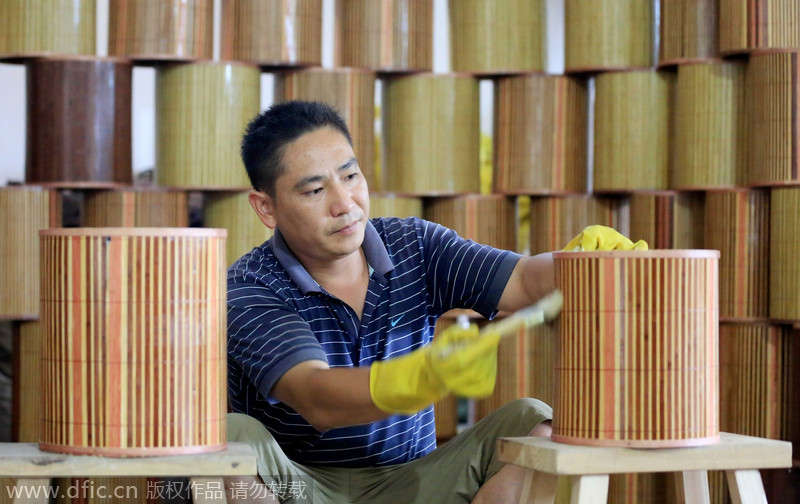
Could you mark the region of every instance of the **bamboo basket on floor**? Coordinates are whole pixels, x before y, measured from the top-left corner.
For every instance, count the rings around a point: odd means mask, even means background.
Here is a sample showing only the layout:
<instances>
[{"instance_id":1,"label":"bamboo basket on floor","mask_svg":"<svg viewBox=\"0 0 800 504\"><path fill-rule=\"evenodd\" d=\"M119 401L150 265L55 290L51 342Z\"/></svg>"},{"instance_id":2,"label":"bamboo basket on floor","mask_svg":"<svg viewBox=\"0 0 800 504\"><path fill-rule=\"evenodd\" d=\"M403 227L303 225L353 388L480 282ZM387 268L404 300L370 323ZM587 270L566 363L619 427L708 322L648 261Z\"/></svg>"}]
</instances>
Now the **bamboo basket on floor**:
<instances>
[{"instance_id":1,"label":"bamboo basket on floor","mask_svg":"<svg viewBox=\"0 0 800 504\"><path fill-rule=\"evenodd\" d=\"M767 318L769 314L769 268L770 197L767 190L734 189L710 191L706 195L705 218L705 248L720 250L720 319L741 321Z\"/></svg>"},{"instance_id":2,"label":"bamboo basket on floor","mask_svg":"<svg viewBox=\"0 0 800 504\"><path fill-rule=\"evenodd\" d=\"M348 126L359 166L367 181L370 188L380 189L375 172L375 74L365 70L337 68L333 69L310 69L276 74L275 87L276 102L295 100L321 101L336 107Z\"/></svg>"},{"instance_id":3,"label":"bamboo basket on floor","mask_svg":"<svg viewBox=\"0 0 800 504\"><path fill-rule=\"evenodd\" d=\"M65 187L111 187L121 184L129 184L132 180L131 113L132 81L132 64L123 59L70 56L71 57L34 59L27 63L27 87L26 184L49 184ZM88 96L92 99L77 99Z\"/></svg>"},{"instance_id":4,"label":"bamboo basket on floor","mask_svg":"<svg viewBox=\"0 0 800 504\"><path fill-rule=\"evenodd\" d=\"M213 55L213 0L115 0L109 3L109 54L136 60L182 60L211 59Z\"/></svg>"},{"instance_id":5,"label":"bamboo basket on floor","mask_svg":"<svg viewBox=\"0 0 800 504\"><path fill-rule=\"evenodd\" d=\"M433 2L426 0L339 0L336 4L336 23L335 56L336 66L365 68L382 72L431 71L433 62Z\"/></svg>"},{"instance_id":6,"label":"bamboo basket on floor","mask_svg":"<svg viewBox=\"0 0 800 504\"><path fill-rule=\"evenodd\" d=\"M231 265L243 255L262 244L273 235L273 231L262 223L249 203L249 192L232 193L222 192L218 193L205 193L204 227L227 229L226 249L227 265Z\"/></svg>"},{"instance_id":7,"label":"bamboo basket on floor","mask_svg":"<svg viewBox=\"0 0 800 504\"><path fill-rule=\"evenodd\" d=\"M752 54L748 60L746 81L748 110L748 172L747 177L749 185L800 185L800 136L797 131L800 127L800 118L797 113L800 108L800 85L798 59L800 52L790 52L771 54Z\"/></svg>"},{"instance_id":8,"label":"bamboo basket on floor","mask_svg":"<svg viewBox=\"0 0 800 504\"><path fill-rule=\"evenodd\" d=\"M637 0L565 0L564 7L565 73L651 67L653 65L654 23L653 2Z\"/></svg>"},{"instance_id":9,"label":"bamboo basket on floor","mask_svg":"<svg viewBox=\"0 0 800 504\"><path fill-rule=\"evenodd\" d=\"M457 232L461 237L494 247L506 250L516 250L516 218L515 205L513 199L498 195L465 195L451 198L435 198L426 202L424 210L425 219L438 223Z\"/></svg>"},{"instance_id":10,"label":"bamboo basket on floor","mask_svg":"<svg viewBox=\"0 0 800 504\"><path fill-rule=\"evenodd\" d=\"M556 284L565 294L564 304L559 320L559 345L557 350L556 387L552 437L554 441L580 445L650 448L695 446L713 443L719 439L718 354L718 251L700 250L561 252L554 253Z\"/></svg>"},{"instance_id":11,"label":"bamboo basket on floor","mask_svg":"<svg viewBox=\"0 0 800 504\"><path fill-rule=\"evenodd\" d=\"M719 47L718 23L719 15L718 0L669 0L660 3L660 24L659 65L671 65L698 62L705 62L718 58Z\"/></svg>"},{"instance_id":12,"label":"bamboo basket on floor","mask_svg":"<svg viewBox=\"0 0 800 504\"><path fill-rule=\"evenodd\" d=\"M631 194L629 201L629 215L630 229L628 236L632 241L645 240L651 249L687 249L702 248L705 231L702 217L704 205L702 193L681 193L673 191L647 191Z\"/></svg>"},{"instance_id":13,"label":"bamboo basket on floor","mask_svg":"<svg viewBox=\"0 0 800 504\"><path fill-rule=\"evenodd\" d=\"M544 10L545 1L539 0L449 0L450 51L453 71L483 74L503 74L536 71L543 72L545 68L545 58L544 37L546 21Z\"/></svg>"},{"instance_id":14,"label":"bamboo basket on floor","mask_svg":"<svg viewBox=\"0 0 800 504\"><path fill-rule=\"evenodd\" d=\"M565 196L532 197L530 201L530 251L531 255L559 250L588 225L597 224L609 226L628 236L628 223L625 218L624 201L617 198L581 194Z\"/></svg>"},{"instance_id":15,"label":"bamboo basket on floor","mask_svg":"<svg viewBox=\"0 0 800 504\"><path fill-rule=\"evenodd\" d=\"M421 198L405 197L389 194L380 194L370 193L370 217L396 217L401 218L412 217L423 217L423 203Z\"/></svg>"},{"instance_id":16,"label":"bamboo basket on floor","mask_svg":"<svg viewBox=\"0 0 800 504\"><path fill-rule=\"evenodd\" d=\"M386 183L382 190L409 195L431 195L469 193L478 193L480 188L479 161L479 81L471 76L448 74L419 74L415 75L387 77L383 82L382 131L383 142L381 166Z\"/></svg>"},{"instance_id":17,"label":"bamboo basket on floor","mask_svg":"<svg viewBox=\"0 0 800 504\"><path fill-rule=\"evenodd\" d=\"M770 200L769 235L769 315L772 319L800 321L800 262L797 255L797 245L800 241L800 187L796 188L775 188L771 190Z\"/></svg>"},{"instance_id":18,"label":"bamboo basket on floor","mask_svg":"<svg viewBox=\"0 0 800 504\"><path fill-rule=\"evenodd\" d=\"M668 153L670 97L674 79L671 74L661 71L604 72L596 77L596 89L594 131L594 171L593 190L598 191L610 191L623 192L645 189L653 190L666 189L668 184Z\"/></svg>"},{"instance_id":19,"label":"bamboo basket on floor","mask_svg":"<svg viewBox=\"0 0 800 504\"><path fill-rule=\"evenodd\" d=\"M41 230L42 306L43 345L42 350L43 383L41 449L54 452L122 457L201 453L225 448L226 383L225 378L225 230L186 228L75 228Z\"/></svg>"},{"instance_id":20,"label":"bamboo basket on floor","mask_svg":"<svg viewBox=\"0 0 800 504\"><path fill-rule=\"evenodd\" d=\"M188 194L183 191L172 191L155 188L102 191L87 191L84 195L84 226L89 227L188 227Z\"/></svg>"},{"instance_id":21,"label":"bamboo basket on floor","mask_svg":"<svg viewBox=\"0 0 800 504\"><path fill-rule=\"evenodd\" d=\"M238 63L205 62L164 66L156 70L156 178L158 185L187 189L212 190L243 190L251 187L239 153L242 134L247 124L260 110L260 71L256 66Z\"/></svg>"},{"instance_id":22,"label":"bamboo basket on floor","mask_svg":"<svg viewBox=\"0 0 800 504\"><path fill-rule=\"evenodd\" d=\"M723 54L747 53L757 50L770 50L792 48L800 48L800 4L794 0L719 0L719 11L720 49Z\"/></svg>"},{"instance_id":23,"label":"bamboo basket on floor","mask_svg":"<svg viewBox=\"0 0 800 504\"><path fill-rule=\"evenodd\" d=\"M92 55L96 54L96 0L3 0L0 4L0 60L26 58L53 55L75 54Z\"/></svg>"},{"instance_id":24,"label":"bamboo basket on floor","mask_svg":"<svg viewBox=\"0 0 800 504\"><path fill-rule=\"evenodd\" d=\"M715 62L682 65L678 67L676 86L675 125L675 141L670 144L674 164L671 171L670 187L679 190L701 190L742 185L746 172L747 121L745 117L744 86L745 64L740 62Z\"/></svg>"},{"instance_id":25,"label":"bamboo basket on floor","mask_svg":"<svg viewBox=\"0 0 800 504\"><path fill-rule=\"evenodd\" d=\"M494 192L509 194L561 194L587 191L588 109L588 96L586 80L563 76L521 75L499 78L495 82L494 123Z\"/></svg>"},{"instance_id":26,"label":"bamboo basket on floor","mask_svg":"<svg viewBox=\"0 0 800 504\"><path fill-rule=\"evenodd\" d=\"M321 46L322 30L322 0L222 0L221 29L221 59L248 61L263 66L316 66L321 64L322 54Z\"/></svg>"}]
</instances>

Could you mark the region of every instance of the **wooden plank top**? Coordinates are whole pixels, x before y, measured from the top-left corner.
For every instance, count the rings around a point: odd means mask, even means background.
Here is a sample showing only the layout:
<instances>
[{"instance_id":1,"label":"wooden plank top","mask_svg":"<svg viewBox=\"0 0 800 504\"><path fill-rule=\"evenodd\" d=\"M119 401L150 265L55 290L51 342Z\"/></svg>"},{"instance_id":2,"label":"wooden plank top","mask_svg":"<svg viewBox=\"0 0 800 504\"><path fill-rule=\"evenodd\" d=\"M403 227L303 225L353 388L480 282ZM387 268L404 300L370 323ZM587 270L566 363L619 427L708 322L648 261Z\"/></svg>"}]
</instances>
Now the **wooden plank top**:
<instances>
[{"instance_id":1,"label":"wooden plank top","mask_svg":"<svg viewBox=\"0 0 800 504\"><path fill-rule=\"evenodd\" d=\"M0 443L0 476L13 477L111 476L152 476L175 477L248 475L257 475L256 463L257 459L255 451L247 443L228 443L227 450L200 454L129 458L114 458L84 455L69 455L40 451L37 443Z\"/></svg>"},{"instance_id":2,"label":"wooden plank top","mask_svg":"<svg viewBox=\"0 0 800 504\"><path fill-rule=\"evenodd\" d=\"M759 438L728 433L721 433L719 443L698 447L662 449L641 449L610 447L578 446L553 442L548 438L523 437L519 438L501 438L498 442L499 460L519 466L552 474L570 475L634 473L655 472L672 472L692 470L723 470L779 468L792 467L792 446L790 442Z\"/></svg>"}]
</instances>

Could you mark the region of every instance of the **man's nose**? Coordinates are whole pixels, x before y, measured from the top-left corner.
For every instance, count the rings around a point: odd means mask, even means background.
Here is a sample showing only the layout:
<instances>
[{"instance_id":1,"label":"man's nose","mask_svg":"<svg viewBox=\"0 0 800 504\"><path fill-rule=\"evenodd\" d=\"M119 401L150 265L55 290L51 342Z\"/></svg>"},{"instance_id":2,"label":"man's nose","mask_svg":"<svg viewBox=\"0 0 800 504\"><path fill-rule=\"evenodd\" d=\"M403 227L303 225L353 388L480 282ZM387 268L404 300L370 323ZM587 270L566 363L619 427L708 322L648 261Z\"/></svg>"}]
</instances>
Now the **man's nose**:
<instances>
[{"instance_id":1,"label":"man's nose","mask_svg":"<svg viewBox=\"0 0 800 504\"><path fill-rule=\"evenodd\" d=\"M355 205L351 192L348 188L341 184L334 184L334 186L329 193L330 197L330 207L331 215L335 217L347 214L352 210Z\"/></svg>"}]
</instances>

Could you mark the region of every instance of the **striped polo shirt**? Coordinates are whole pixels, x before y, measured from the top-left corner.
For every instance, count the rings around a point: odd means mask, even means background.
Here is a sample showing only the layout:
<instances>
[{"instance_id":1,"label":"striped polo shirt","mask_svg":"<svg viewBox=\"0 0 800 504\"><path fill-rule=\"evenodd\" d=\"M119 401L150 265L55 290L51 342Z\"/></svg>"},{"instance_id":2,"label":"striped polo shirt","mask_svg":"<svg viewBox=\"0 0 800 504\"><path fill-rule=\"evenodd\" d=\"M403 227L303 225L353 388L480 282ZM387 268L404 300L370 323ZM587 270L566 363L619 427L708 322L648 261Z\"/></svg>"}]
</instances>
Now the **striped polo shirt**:
<instances>
[{"instance_id":1,"label":"striped polo shirt","mask_svg":"<svg viewBox=\"0 0 800 504\"><path fill-rule=\"evenodd\" d=\"M467 241L448 228L416 218L378 218L367 222L362 248L370 268L369 284L361 320L350 306L329 293L314 280L292 254L278 229L271 239L236 261L228 271L228 364L229 401L233 411L256 417L268 428L289 458L299 463L345 467L383 466L407 462L425 455L437 447L432 405L413 415L394 415L376 422L319 432L287 405L269 396L274 383L290 368L305 360L324 360L332 367L369 366L372 362L405 354L431 342L437 317L453 308L471 308L489 318L494 316L500 296L520 255Z\"/></svg>"}]
</instances>

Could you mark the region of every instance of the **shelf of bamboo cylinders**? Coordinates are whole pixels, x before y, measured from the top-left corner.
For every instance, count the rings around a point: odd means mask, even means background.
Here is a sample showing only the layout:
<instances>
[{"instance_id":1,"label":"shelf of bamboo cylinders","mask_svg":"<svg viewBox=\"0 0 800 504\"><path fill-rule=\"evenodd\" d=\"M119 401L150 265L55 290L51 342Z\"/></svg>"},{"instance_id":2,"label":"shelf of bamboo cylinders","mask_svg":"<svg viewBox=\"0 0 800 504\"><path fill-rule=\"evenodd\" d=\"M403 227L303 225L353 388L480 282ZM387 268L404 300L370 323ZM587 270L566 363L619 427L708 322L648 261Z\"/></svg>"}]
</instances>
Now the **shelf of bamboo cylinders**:
<instances>
[{"instance_id":1,"label":"shelf of bamboo cylinders","mask_svg":"<svg viewBox=\"0 0 800 504\"><path fill-rule=\"evenodd\" d=\"M247 61L263 66L320 66L322 58L322 0L222 0L221 9L221 59Z\"/></svg>"},{"instance_id":2,"label":"shelf of bamboo cylinders","mask_svg":"<svg viewBox=\"0 0 800 504\"><path fill-rule=\"evenodd\" d=\"M670 187L679 190L702 190L743 185L747 167L747 123L745 115L745 63L736 61L716 62L678 65L674 119L675 142L670 142L673 164L670 173Z\"/></svg>"},{"instance_id":3,"label":"shelf of bamboo cylinders","mask_svg":"<svg viewBox=\"0 0 800 504\"><path fill-rule=\"evenodd\" d=\"M84 195L84 226L89 227L188 227L188 194L183 191L166 190L158 188L138 188L121 190L87 191Z\"/></svg>"},{"instance_id":4,"label":"shelf of bamboo cylinders","mask_svg":"<svg viewBox=\"0 0 800 504\"><path fill-rule=\"evenodd\" d=\"M458 399L452 395L449 395L434 404L435 423L435 427L437 439L449 439L456 436L459 422L458 405ZM454 318L441 317L437 320L434 330L434 339L439 334L445 330L455 322Z\"/></svg>"},{"instance_id":5,"label":"shelf of bamboo cylinders","mask_svg":"<svg viewBox=\"0 0 800 504\"><path fill-rule=\"evenodd\" d=\"M400 218L413 217L423 217L423 203L421 198L406 197L385 193L370 193L370 217L396 217Z\"/></svg>"},{"instance_id":6,"label":"shelf of bamboo cylinders","mask_svg":"<svg viewBox=\"0 0 800 504\"><path fill-rule=\"evenodd\" d=\"M545 72L545 43L546 19L544 10L545 2L541 0L448 0L451 63L453 71L480 74L504 74L536 71Z\"/></svg>"},{"instance_id":7,"label":"shelf of bamboo cylinders","mask_svg":"<svg viewBox=\"0 0 800 504\"><path fill-rule=\"evenodd\" d=\"M719 9L717 0L672 0L660 3L660 20L659 65L672 65L699 62L705 62L719 57L719 40L718 29Z\"/></svg>"},{"instance_id":8,"label":"shelf of bamboo cylinders","mask_svg":"<svg viewBox=\"0 0 800 504\"><path fill-rule=\"evenodd\" d=\"M560 194L587 191L588 110L588 93L586 80L567 76L550 76L530 74L495 79L494 126L494 192L509 194Z\"/></svg>"},{"instance_id":9,"label":"shelf of bamboo cylinders","mask_svg":"<svg viewBox=\"0 0 800 504\"><path fill-rule=\"evenodd\" d=\"M25 181L29 184L45 184L62 187L110 187L132 183L132 140L131 133L132 65L128 61L120 59L77 56L64 57L34 59L27 62L27 120ZM82 100L76 97L91 97Z\"/></svg>"},{"instance_id":10,"label":"shelf of bamboo cylinders","mask_svg":"<svg viewBox=\"0 0 800 504\"><path fill-rule=\"evenodd\" d=\"M556 393L552 440L569 444L649 448L695 446L715 443L719 438L718 355L718 250L650 250L646 251L554 252L556 284L564 293L564 305L560 315L556 368Z\"/></svg>"},{"instance_id":11,"label":"shelf of bamboo cylinders","mask_svg":"<svg viewBox=\"0 0 800 504\"><path fill-rule=\"evenodd\" d=\"M649 1L633 0L566 0L564 4L564 42L565 72L601 71L653 67L654 37L654 3Z\"/></svg>"},{"instance_id":12,"label":"shelf of bamboo cylinders","mask_svg":"<svg viewBox=\"0 0 800 504\"><path fill-rule=\"evenodd\" d=\"M572 238L576 236L588 225L599 224L614 228L623 234L629 235L629 227L624 210L625 202L620 198L580 194L576 195L539 197L531 197L530 202L530 255L559 250L563 248Z\"/></svg>"},{"instance_id":13,"label":"shelf of bamboo cylinders","mask_svg":"<svg viewBox=\"0 0 800 504\"><path fill-rule=\"evenodd\" d=\"M667 191L646 191L631 194L629 200L629 220L630 226L628 236L632 241L645 240L650 249L688 249L703 248L705 229L703 220L704 200L702 193Z\"/></svg>"},{"instance_id":14,"label":"shelf of bamboo cylinders","mask_svg":"<svg viewBox=\"0 0 800 504\"><path fill-rule=\"evenodd\" d=\"M41 403L38 399L41 395L41 379L43 372L41 365L42 325L37 321L13 323L12 330L14 357L13 367L12 418L12 442L38 442L41 430Z\"/></svg>"},{"instance_id":15,"label":"shelf of bamboo cylinders","mask_svg":"<svg viewBox=\"0 0 800 504\"><path fill-rule=\"evenodd\" d=\"M608 191L623 192L641 189L667 189L668 181L670 106L675 79L671 73L660 71L604 72L595 78L596 86L594 129L594 157L593 190L598 191Z\"/></svg>"},{"instance_id":16,"label":"shelf of bamboo cylinders","mask_svg":"<svg viewBox=\"0 0 800 504\"><path fill-rule=\"evenodd\" d=\"M96 54L96 0L5 0L0 3L0 60L11 60L52 55L77 54L90 55Z\"/></svg>"},{"instance_id":17,"label":"shelf of bamboo cylinders","mask_svg":"<svg viewBox=\"0 0 800 504\"><path fill-rule=\"evenodd\" d=\"M769 314L769 267L770 197L768 190L731 189L710 191L706 194L705 215L705 248L719 250L721 254L720 265L720 320L749 321L768 318Z\"/></svg>"},{"instance_id":18,"label":"shelf of bamboo cylinders","mask_svg":"<svg viewBox=\"0 0 800 504\"><path fill-rule=\"evenodd\" d=\"M227 264L231 264L246 253L259 246L273 235L273 231L263 224L249 202L249 192L230 193L226 192L204 194L204 227L227 229L226 250Z\"/></svg>"},{"instance_id":19,"label":"shelf of bamboo cylinders","mask_svg":"<svg viewBox=\"0 0 800 504\"><path fill-rule=\"evenodd\" d=\"M720 49L722 54L727 55L739 53L748 53L758 50L771 50L791 48L800 48L800 4L793 0L719 0L719 13Z\"/></svg>"},{"instance_id":20,"label":"shelf of bamboo cylinders","mask_svg":"<svg viewBox=\"0 0 800 504\"><path fill-rule=\"evenodd\" d=\"M327 103L336 108L347 124L353 141L353 147L360 169L365 176L369 187L376 189L380 188L375 172L375 85L376 77L372 71L347 68L321 69L322 68L275 73L275 102L295 100L318 101Z\"/></svg>"},{"instance_id":21,"label":"shelf of bamboo cylinders","mask_svg":"<svg viewBox=\"0 0 800 504\"><path fill-rule=\"evenodd\" d=\"M244 129L260 110L260 72L257 66L242 63L220 62L205 62L171 65L156 68L156 180L158 185L185 189L208 190L242 190L250 188L250 183L240 157L239 150Z\"/></svg>"},{"instance_id":22,"label":"shelf of bamboo cylinders","mask_svg":"<svg viewBox=\"0 0 800 504\"><path fill-rule=\"evenodd\" d=\"M38 230L61 225L61 201L57 192L30 186L10 186L0 188L0 258L0 320L25 320L38 319L40 312L39 262L35 259L39 254L39 245Z\"/></svg>"},{"instance_id":23,"label":"shelf of bamboo cylinders","mask_svg":"<svg viewBox=\"0 0 800 504\"><path fill-rule=\"evenodd\" d=\"M796 188L773 188L770 195L769 240L769 315L772 319L800 321L800 262L797 258L797 245L800 241L800 187Z\"/></svg>"},{"instance_id":24,"label":"shelf of bamboo cylinders","mask_svg":"<svg viewBox=\"0 0 800 504\"><path fill-rule=\"evenodd\" d=\"M334 54L335 66L365 68L380 72L431 71L433 66L433 3L428 0L381 0L373 1L353 0L339 0L336 4L335 49Z\"/></svg>"},{"instance_id":25,"label":"shelf of bamboo cylinders","mask_svg":"<svg viewBox=\"0 0 800 504\"><path fill-rule=\"evenodd\" d=\"M155 61L211 59L213 55L213 38L214 4L213 0L116 0L109 3L108 54L136 60Z\"/></svg>"},{"instance_id":26,"label":"shelf of bamboo cylinders","mask_svg":"<svg viewBox=\"0 0 800 504\"><path fill-rule=\"evenodd\" d=\"M444 198L432 198L424 202L424 219L438 223L457 232L462 237L479 243L506 250L516 250L516 211L514 199L499 195L479 195L475 194Z\"/></svg>"},{"instance_id":27,"label":"shelf of bamboo cylinders","mask_svg":"<svg viewBox=\"0 0 800 504\"><path fill-rule=\"evenodd\" d=\"M747 111L749 132L747 180L750 185L800 185L800 136L797 132L800 128L800 118L797 112L800 108L800 85L798 59L799 52L769 54L752 54L749 59L746 74Z\"/></svg>"},{"instance_id":28,"label":"shelf of bamboo cylinders","mask_svg":"<svg viewBox=\"0 0 800 504\"><path fill-rule=\"evenodd\" d=\"M418 74L414 75L388 77L382 80L382 136L381 167L385 182L381 190L409 195L437 195L480 192L479 130L479 82L473 76L448 74Z\"/></svg>"},{"instance_id":29,"label":"shelf of bamboo cylinders","mask_svg":"<svg viewBox=\"0 0 800 504\"><path fill-rule=\"evenodd\" d=\"M225 307L225 230L184 228L74 228L41 230L42 284L41 288L43 337L42 354L42 430L39 446L42 450L73 454L87 454L120 457L199 453L224 449L226 404Z\"/></svg>"}]
</instances>

